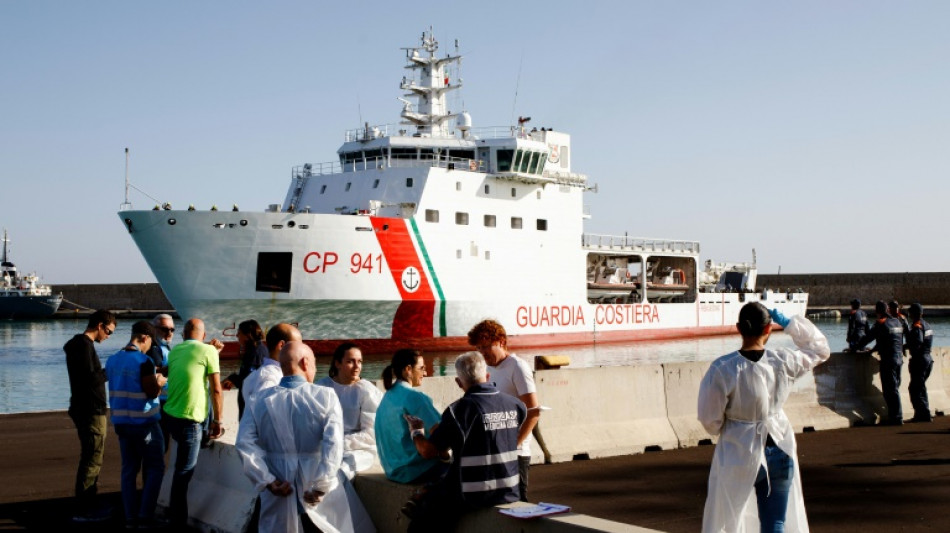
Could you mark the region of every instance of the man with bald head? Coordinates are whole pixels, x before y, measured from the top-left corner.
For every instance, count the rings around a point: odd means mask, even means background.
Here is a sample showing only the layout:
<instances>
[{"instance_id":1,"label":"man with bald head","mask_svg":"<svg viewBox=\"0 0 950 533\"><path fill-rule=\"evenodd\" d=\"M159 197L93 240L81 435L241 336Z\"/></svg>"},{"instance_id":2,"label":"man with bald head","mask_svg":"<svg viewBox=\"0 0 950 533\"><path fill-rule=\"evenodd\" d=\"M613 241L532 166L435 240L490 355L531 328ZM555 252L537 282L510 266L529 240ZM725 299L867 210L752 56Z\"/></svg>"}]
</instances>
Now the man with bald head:
<instances>
[{"instance_id":1,"label":"man with bald head","mask_svg":"<svg viewBox=\"0 0 950 533\"><path fill-rule=\"evenodd\" d=\"M282 347L289 342L302 340L301 334L295 326L280 322L269 329L265 338L265 343L269 352L269 357L263 360L261 367L253 371L245 378L241 391L245 405L249 405L257 395L263 390L277 385L283 376L279 362L279 355Z\"/></svg>"},{"instance_id":2,"label":"man with bald head","mask_svg":"<svg viewBox=\"0 0 950 533\"><path fill-rule=\"evenodd\" d=\"M312 531L314 526L321 531L356 531L340 469L343 453L343 433L342 409L335 393L331 389L312 384L316 371L315 357L311 349L297 339L283 344L278 355L283 377L277 386L262 390L248 403L240 425L236 447L242 459L245 473L261 494L260 532Z\"/></svg>"},{"instance_id":3,"label":"man with bald head","mask_svg":"<svg viewBox=\"0 0 950 533\"><path fill-rule=\"evenodd\" d=\"M208 403L210 390L211 416L209 431L210 438L215 439L223 434L221 423L223 407L219 360L220 343L213 340L211 345L204 342L206 335L204 323L200 319L192 318L185 323L183 336L185 340L173 348L168 355L168 399L163 408L168 418L169 432L177 444L176 460L173 475L169 508L173 526L187 526L188 513L187 490L196 465L202 436L202 424L209 415Z\"/></svg>"}]
</instances>

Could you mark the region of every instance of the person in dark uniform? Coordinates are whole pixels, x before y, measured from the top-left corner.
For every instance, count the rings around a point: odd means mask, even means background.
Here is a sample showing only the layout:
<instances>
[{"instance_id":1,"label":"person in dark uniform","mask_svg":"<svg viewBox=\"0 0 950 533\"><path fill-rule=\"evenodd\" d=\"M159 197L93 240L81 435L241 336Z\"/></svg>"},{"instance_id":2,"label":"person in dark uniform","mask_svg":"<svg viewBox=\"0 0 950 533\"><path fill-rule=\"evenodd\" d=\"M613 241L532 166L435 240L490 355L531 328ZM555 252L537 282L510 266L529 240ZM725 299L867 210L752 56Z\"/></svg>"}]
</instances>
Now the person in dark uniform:
<instances>
[{"instance_id":1,"label":"person in dark uniform","mask_svg":"<svg viewBox=\"0 0 950 533\"><path fill-rule=\"evenodd\" d=\"M910 324L907 318L902 312L901 307L898 301L894 300L888 302L888 314L896 318L900 321L904 331L905 338L910 329Z\"/></svg>"},{"instance_id":2,"label":"person in dark uniform","mask_svg":"<svg viewBox=\"0 0 950 533\"><path fill-rule=\"evenodd\" d=\"M443 412L441 421L429 438L425 438L424 421L405 414L418 453L426 458L436 458L451 448L453 461L449 471L438 485L430 486L410 514L412 518L408 529L409 533L451 531L463 511L518 501L520 496L519 488L518 443L519 429L527 415L527 408L518 398L502 393L488 382L487 363L479 352L469 352L456 359L457 384L465 391L461 399L453 403Z\"/></svg>"},{"instance_id":3,"label":"person in dark uniform","mask_svg":"<svg viewBox=\"0 0 950 533\"><path fill-rule=\"evenodd\" d=\"M861 308L861 302L858 298L851 301L851 308L846 339L849 351L856 351L856 346L866 338L869 332L870 326L868 322L866 313Z\"/></svg>"},{"instance_id":4,"label":"person in dark uniform","mask_svg":"<svg viewBox=\"0 0 950 533\"><path fill-rule=\"evenodd\" d=\"M910 397L914 410L913 422L932 422L932 417L929 406L926 382L931 372L933 365L931 350L933 339L933 330L929 324L922 319L923 309L919 303L915 303L910 306L909 311L911 326L906 338L908 347L911 357L909 364L910 383L909 388Z\"/></svg>"},{"instance_id":5,"label":"person in dark uniform","mask_svg":"<svg viewBox=\"0 0 950 533\"><path fill-rule=\"evenodd\" d=\"M887 304L883 301L878 301L875 306L875 311L877 318L871 329L870 335L855 347L859 350L874 340L876 344L872 351L878 351L880 358L880 375L882 391L887 408L888 414L887 419L881 421L881 425L899 425L903 424L899 390L903 352L903 337L904 329L899 319L888 314Z\"/></svg>"}]
</instances>

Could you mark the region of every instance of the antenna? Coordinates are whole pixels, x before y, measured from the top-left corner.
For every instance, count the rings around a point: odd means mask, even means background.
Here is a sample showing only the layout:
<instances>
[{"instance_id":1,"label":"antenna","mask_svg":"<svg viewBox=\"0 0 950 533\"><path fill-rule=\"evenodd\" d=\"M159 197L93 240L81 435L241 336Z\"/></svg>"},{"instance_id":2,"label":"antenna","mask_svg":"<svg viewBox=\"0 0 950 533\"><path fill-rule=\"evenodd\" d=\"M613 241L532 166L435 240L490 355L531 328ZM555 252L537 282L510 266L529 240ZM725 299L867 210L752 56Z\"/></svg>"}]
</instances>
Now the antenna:
<instances>
[{"instance_id":1,"label":"antenna","mask_svg":"<svg viewBox=\"0 0 950 533\"><path fill-rule=\"evenodd\" d=\"M358 110L359 121L362 125L363 122L361 110L361 103L359 93L356 94L357 98Z\"/></svg>"},{"instance_id":2,"label":"antenna","mask_svg":"<svg viewBox=\"0 0 950 533\"><path fill-rule=\"evenodd\" d=\"M125 199L123 203L120 207L120 210L130 209L132 206L129 199L130 180L129 179L129 162L130 156L128 146L125 149Z\"/></svg>"},{"instance_id":3,"label":"antenna","mask_svg":"<svg viewBox=\"0 0 950 533\"><path fill-rule=\"evenodd\" d=\"M516 84L516 88L514 98L511 119L511 123L514 123L515 114L520 83L520 79L523 65L524 52L522 50L521 58L519 62L519 66Z\"/></svg>"}]
</instances>

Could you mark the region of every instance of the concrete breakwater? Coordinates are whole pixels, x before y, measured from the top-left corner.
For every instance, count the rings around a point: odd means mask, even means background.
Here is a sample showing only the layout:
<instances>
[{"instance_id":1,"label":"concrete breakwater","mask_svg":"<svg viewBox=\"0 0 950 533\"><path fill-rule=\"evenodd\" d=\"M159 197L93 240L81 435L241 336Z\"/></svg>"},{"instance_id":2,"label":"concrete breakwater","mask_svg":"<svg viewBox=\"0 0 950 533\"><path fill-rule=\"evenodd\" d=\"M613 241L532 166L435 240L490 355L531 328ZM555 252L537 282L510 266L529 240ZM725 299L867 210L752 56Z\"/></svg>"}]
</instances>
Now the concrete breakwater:
<instances>
[{"instance_id":1,"label":"concrete breakwater","mask_svg":"<svg viewBox=\"0 0 950 533\"><path fill-rule=\"evenodd\" d=\"M801 274L759 274L757 284L761 288L772 288L778 290L802 290L809 293L809 307L831 307L848 308L849 301L856 297L873 310L873 303L880 299L895 299L906 305L915 301L927 306L943 306L950 305L950 272L940 272L922 273L907 272L899 273Z\"/></svg>"},{"instance_id":2,"label":"concrete breakwater","mask_svg":"<svg viewBox=\"0 0 950 533\"><path fill-rule=\"evenodd\" d=\"M903 303L919 302L926 306L950 306L950 272L914 273L901 273L815 274L758 274L758 286L779 291L801 289L809 293L809 307L846 309L851 298L859 298L868 305L879 299L896 299ZM65 301L60 315L72 315L76 310L105 308L115 310L169 311L174 309L157 283L137 283L133 284L88 284L52 285L53 291L63 293Z\"/></svg>"},{"instance_id":3,"label":"concrete breakwater","mask_svg":"<svg viewBox=\"0 0 950 533\"><path fill-rule=\"evenodd\" d=\"M145 315L151 316L158 312L174 312L174 308L166 297L158 283L137 283L133 284L78 284L50 285L53 293L63 293L64 301L57 316L66 317L87 313L96 309L109 309L115 311L124 311L134 314L138 311Z\"/></svg>"},{"instance_id":4,"label":"concrete breakwater","mask_svg":"<svg viewBox=\"0 0 950 533\"><path fill-rule=\"evenodd\" d=\"M533 463L605 457L696 446L713 440L700 425L696 418L699 383L712 361L623 367L544 370L535 372L540 402L551 409L544 412L539 425L543 443L532 443ZM833 429L878 422L885 411L878 371L879 360L870 354L834 353L831 359L796 381L784 408L797 432ZM188 497L194 525L208 531L245 531L256 494L243 472L233 444L237 431L235 396L227 394L224 423L227 433L212 449L203 450ZM353 482L380 533L405 531L405 519L399 510L412 488L390 482L378 471L359 474ZM928 384L931 407L939 413L950 409L950 348L937 348L934 352L934 369ZM560 518L545 519L535 524L542 531L643 531L637 528L582 516L583 523L562 523ZM467 516L460 531L524 532L521 522L498 522L495 512L488 510ZM450 376L423 379L422 390L431 397L440 411L462 394ZM167 470L158 505L168 506L171 475ZM905 386L901 392L904 405L911 406ZM906 383L908 364L903 368Z\"/></svg>"}]
</instances>

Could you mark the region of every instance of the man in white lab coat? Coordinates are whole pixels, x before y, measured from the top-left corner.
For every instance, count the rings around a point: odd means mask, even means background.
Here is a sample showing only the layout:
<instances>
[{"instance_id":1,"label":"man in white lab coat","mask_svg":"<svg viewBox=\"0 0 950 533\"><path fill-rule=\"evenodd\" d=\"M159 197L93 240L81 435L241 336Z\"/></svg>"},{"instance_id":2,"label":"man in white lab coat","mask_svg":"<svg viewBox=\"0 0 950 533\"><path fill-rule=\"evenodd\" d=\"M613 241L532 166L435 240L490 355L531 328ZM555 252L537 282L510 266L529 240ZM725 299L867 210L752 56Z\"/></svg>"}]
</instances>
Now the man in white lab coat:
<instances>
[{"instance_id":1,"label":"man in white lab coat","mask_svg":"<svg viewBox=\"0 0 950 533\"><path fill-rule=\"evenodd\" d=\"M719 437L711 465L703 524L703 532L781 531L808 532L793 428L783 409L794 381L831 356L826 337L809 321L800 315L789 318L774 310L770 312L759 302L750 302L740 311L738 329L742 336L742 348L713 362L701 383L698 401L698 418L708 432ZM782 326L799 349L765 349L774 322Z\"/></svg>"},{"instance_id":2,"label":"man in white lab coat","mask_svg":"<svg viewBox=\"0 0 950 533\"><path fill-rule=\"evenodd\" d=\"M247 409L241 423L236 445L244 464L245 473L261 492L261 510L259 532L290 532L313 531L313 524L324 533L355 531L346 489L341 482L346 480L340 472L343 450L343 431L341 406L333 390L312 384L316 368L315 358L309 347L297 340L286 344L280 352L280 363L284 377L277 386L261 391Z\"/></svg>"}]
</instances>

